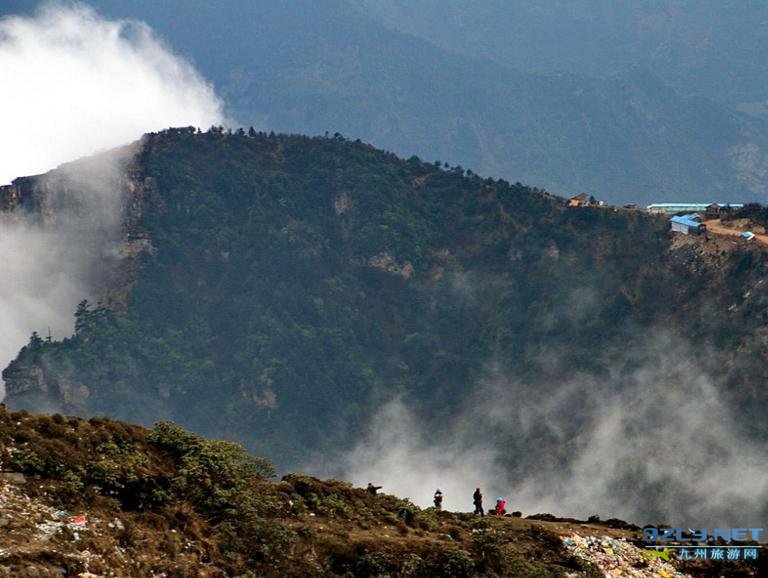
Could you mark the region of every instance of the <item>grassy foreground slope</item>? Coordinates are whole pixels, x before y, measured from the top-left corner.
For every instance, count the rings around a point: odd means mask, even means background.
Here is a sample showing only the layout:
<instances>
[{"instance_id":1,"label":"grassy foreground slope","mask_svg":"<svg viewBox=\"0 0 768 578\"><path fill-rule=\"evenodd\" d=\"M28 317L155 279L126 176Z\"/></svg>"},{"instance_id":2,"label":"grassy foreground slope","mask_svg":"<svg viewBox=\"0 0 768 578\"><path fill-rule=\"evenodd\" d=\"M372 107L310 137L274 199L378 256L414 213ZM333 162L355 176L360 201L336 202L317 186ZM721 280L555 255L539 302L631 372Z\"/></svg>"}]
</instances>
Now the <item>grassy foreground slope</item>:
<instances>
[{"instance_id":1,"label":"grassy foreground slope","mask_svg":"<svg viewBox=\"0 0 768 578\"><path fill-rule=\"evenodd\" d=\"M554 576L581 566L564 551L557 537L535 522L504 520L477 521L470 516L422 510L405 500L386 495L373 496L346 483L291 475L276 483L268 480L272 468L267 462L250 457L235 443L202 439L166 421L150 430L102 418L90 419L8 412L0 408L0 452L4 472L0 487L0 576L59 576L92 575L193 577L251 576L378 576L393 573L402 576L535 575Z\"/></svg>"},{"instance_id":2,"label":"grassy foreground slope","mask_svg":"<svg viewBox=\"0 0 768 578\"><path fill-rule=\"evenodd\" d=\"M552 519L496 518L418 508L407 500L388 495L371 495L344 482L288 474L279 482L270 481L271 466L263 460L251 457L235 444L198 437L167 421L148 429L103 418L83 419L56 414L49 416L7 411L3 406L0 410L0 526L0 575L21 578L78 577L97 578L104 576L190 578L322 576L371 578L378 577L528 577L601 576L595 567L563 546L563 536L604 537L621 543L637 541L640 533L615 520L607 525ZM718 575L724 568L736 575L756 575L761 565L729 563L714 568L689 563L687 570L696 575ZM661 566L636 556L630 570L639 576L655 576Z\"/></svg>"}]
</instances>

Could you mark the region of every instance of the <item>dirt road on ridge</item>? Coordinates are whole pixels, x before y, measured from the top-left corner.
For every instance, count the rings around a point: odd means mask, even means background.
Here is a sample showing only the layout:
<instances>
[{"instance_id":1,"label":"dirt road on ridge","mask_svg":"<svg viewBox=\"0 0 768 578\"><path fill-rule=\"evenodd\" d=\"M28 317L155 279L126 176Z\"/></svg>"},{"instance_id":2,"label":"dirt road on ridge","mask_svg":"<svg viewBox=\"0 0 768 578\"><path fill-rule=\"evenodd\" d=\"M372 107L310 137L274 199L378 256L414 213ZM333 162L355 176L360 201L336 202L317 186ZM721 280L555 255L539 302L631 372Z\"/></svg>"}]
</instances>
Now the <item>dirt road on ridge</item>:
<instances>
[{"instance_id":1,"label":"dirt road on ridge","mask_svg":"<svg viewBox=\"0 0 768 578\"><path fill-rule=\"evenodd\" d=\"M719 219L715 220L708 220L703 222L707 227L707 232L710 233L735 237L739 237L745 230L731 228L724 226ZM755 234L754 241L757 241L765 245L768 245L768 234Z\"/></svg>"}]
</instances>

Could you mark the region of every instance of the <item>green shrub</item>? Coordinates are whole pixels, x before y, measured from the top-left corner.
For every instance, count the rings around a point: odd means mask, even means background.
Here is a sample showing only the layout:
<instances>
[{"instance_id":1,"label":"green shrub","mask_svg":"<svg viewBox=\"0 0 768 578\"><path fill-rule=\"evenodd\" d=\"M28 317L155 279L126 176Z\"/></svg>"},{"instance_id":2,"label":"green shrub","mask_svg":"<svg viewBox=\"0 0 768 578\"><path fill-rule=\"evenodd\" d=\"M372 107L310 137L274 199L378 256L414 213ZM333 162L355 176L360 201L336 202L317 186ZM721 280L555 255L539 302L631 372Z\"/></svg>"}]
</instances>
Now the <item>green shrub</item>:
<instances>
[{"instance_id":1,"label":"green shrub","mask_svg":"<svg viewBox=\"0 0 768 578\"><path fill-rule=\"evenodd\" d=\"M395 509L397 516L403 520L407 525L413 525L417 515L420 511L420 508L406 499L401 502Z\"/></svg>"},{"instance_id":2,"label":"green shrub","mask_svg":"<svg viewBox=\"0 0 768 578\"><path fill-rule=\"evenodd\" d=\"M414 526L427 531L432 531L438 528L439 524L436 512L432 507L418 511L414 516Z\"/></svg>"},{"instance_id":3,"label":"green shrub","mask_svg":"<svg viewBox=\"0 0 768 578\"><path fill-rule=\"evenodd\" d=\"M228 510L238 510L243 504L243 498L249 485L266 477L274 476L274 467L267 460L251 456L239 445L233 442L218 440L209 440L188 432L179 426L170 422L160 422L147 434L147 440L159 448L168 451L177 458L177 473L173 480L173 489L178 496L189 500L197 507L210 514L216 515Z\"/></svg>"},{"instance_id":4,"label":"green shrub","mask_svg":"<svg viewBox=\"0 0 768 578\"><path fill-rule=\"evenodd\" d=\"M333 494L322 499L317 509L318 512L329 516L343 517L341 518L349 519L354 515L351 507L344 499L337 495Z\"/></svg>"},{"instance_id":5,"label":"green shrub","mask_svg":"<svg viewBox=\"0 0 768 578\"><path fill-rule=\"evenodd\" d=\"M471 554L465 550L455 549L440 554L433 565L432 569L435 575L444 578L468 578L473 574L474 564Z\"/></svg>"},{"instance_id":6,"label":"green shrub","mask_svg":"<svg viewBox=\"0 0 768 578\"><path fill-rule=\"evenodd\" d=\"M423 575L426 567L424 560L417 554L409 553L411 554L406 555L405 560L403 561L399 570L399 576L403 578L411 578Z\"/></svg>"},{"instance_id":7,"label":"green shrub","mask_svg":"<svg viewBox=\"0 0 768 578\"><path fill-rule=\"evenodd\" d=\"M62 485L62 490L66 497L70 498L74 498L80 495L85 486L84 482L85 472L81 467L77 470L68 470L63 473L61 477Z\"/></svg>"},{"instance_id":8,"label":"green shrub","mask_svg":"<svg viewBox=\"0 0 768 578\"><path fill-rule=\"evenodd\" d=\"M371 552L360 557L355 561L353 569L353 574L355 578L379 578L389 576L390 569L392 565L391 561L388 555L382 552Z\"/></svg>"},{"instance_id":9,"label":"green shrub","mask_svg":"<svg viewBox=\"0 0 768 578\"><path fill-rule=\"evenodd\" d=\"M34 450L27 448L20 448L12 454L12 462L18 470L24 473L33 475L37 474L41 474L45 472L45 461Z\"/></svg>"},{"instance_id":10,"label":"green shrub","mask_svg":"<svg viewBox=\"0 0 768 578\"><path fill-rule=\"evenodd\" d=\"M267 562L271 565L275 565L290 555L290 550L297 537L295 532L287 526L275 520L263 519L255 515L247 515L223 523L219 529L219 546L223 554L232 562L239 565L243 564L248 565Z\"/></svg>"}]
</instances>

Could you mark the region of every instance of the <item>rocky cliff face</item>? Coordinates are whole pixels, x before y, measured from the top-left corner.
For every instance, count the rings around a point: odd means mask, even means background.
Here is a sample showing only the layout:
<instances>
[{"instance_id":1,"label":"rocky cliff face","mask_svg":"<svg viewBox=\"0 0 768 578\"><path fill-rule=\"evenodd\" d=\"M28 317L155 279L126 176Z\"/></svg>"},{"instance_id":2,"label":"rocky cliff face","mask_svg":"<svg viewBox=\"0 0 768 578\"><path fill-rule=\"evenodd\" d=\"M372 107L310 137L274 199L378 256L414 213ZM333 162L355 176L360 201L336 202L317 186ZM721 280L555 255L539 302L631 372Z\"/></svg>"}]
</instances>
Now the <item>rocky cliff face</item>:
<instances>
[{"instance_id":1,"label":"rocky cliff face","mask_svg":"<svg viewBox=\"0 0 768 578\"><path fill-rule=\"evenodd\" d=\"M133 145L66 164L46 174L15 179L11 185L0 187L0 227L6 226L15 231L25 231L24 238L46 246L32 248L22 258L42 260L40 252L60 256L63 261L55 270L49 270L41 263L37 272L41 284L47 287L63 282L83 290L75 298L101 304L118 314L124 311L142 255L154 251L147 234L138 225L148 200L157 192L153 179L145 176L138 158L142 149L141 142ZM84 408L90 393L88 386L65 379L50 379L45 367L21 369L13 364L6 375L6 391L9 396L27 400L37 408L48 409L61 407ZM58 313L69 318L74 312L73 305ZM11 292L31 290L24 286L6 288ZM56 307L50 303L40 303L41 307Z\"/></svg>"},{"instance_id":2,"label":"rocky cliff face","mask_svg":"<svg viewBox=\"0 0 768 578\"><path fill-rule=\"evenodd\" d=\"M75 237L83 243L84 259L92 259L88 282L92 292L82 297L117 310L123 308L133 282L135 269L142 252L154 250L146 233L140 230L138 224L148 199L157 193L153 178L145 176L138 157L141 151L141 142L133 145L70 163L42 175L16 178L10 185L0 187L0 213L4 213L14 220L36 225L49 230L63 229L63 236Z\"/></svg>"},{"instance_id":3,"label":"rocky cliff face","mask_svg":"<svg viewBox=\"0 0 768 578\"><path fill-rule=\"evenodd\" d=\"M23 210L33 213L40 213L43 202L43 194L40 188L37 184L40 177L21 177L14 180L12 185L0 186L0 211L5 212L13 212Z\"/></svg>"}]
</instances>

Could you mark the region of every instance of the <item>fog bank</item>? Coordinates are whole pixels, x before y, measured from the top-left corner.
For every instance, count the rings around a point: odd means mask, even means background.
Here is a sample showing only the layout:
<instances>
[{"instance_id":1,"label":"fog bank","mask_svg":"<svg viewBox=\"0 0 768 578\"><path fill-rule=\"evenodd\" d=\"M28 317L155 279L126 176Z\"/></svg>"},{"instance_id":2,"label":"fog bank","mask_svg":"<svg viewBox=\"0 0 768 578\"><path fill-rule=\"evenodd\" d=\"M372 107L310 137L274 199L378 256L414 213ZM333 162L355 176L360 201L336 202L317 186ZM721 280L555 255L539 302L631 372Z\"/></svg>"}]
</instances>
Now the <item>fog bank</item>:
<instances>
[{"instance_id":1,"label":"fog bank","mask_svg":"<svg viewBox=\"0 0 768 578\"><path fill-rule=\"evenodd\" d=\"M173 126L208 126L224 122L221 103L211 88L190 64L172 53L144 23L106 20L86 5L78 3L46 3L31 17L10 16L0 19L0 126L4 127L0 147L0 186L18 177L42 173L70 160L138 140L143 133ZM119 153L103 155L87 163L75 163L39 181L45 196L46 218L21 213L0 215L0 327L0 369L6 366L34 331L60 339L72 333L72 318L77 302L92 296L104 259L114 259L118 251L123 201L121 184L130 153L127 148ZM5 394L0 383L0 399Z\"/></svg>"},{"instance_id":2,"label":"fog bank","mask_svg":"<svg viewBox=\"0 0 768 578\"><path fill-rule=\"evenodd\" d=\"M508 510L585 518L593 514L621 518L638 524L667 522L675 525L737 527L761 524L768 506L768 450L745 434L714 379L703 368L693 349L677 336L658 333L648 337L643 349L633 350L605 376L575 375L549 383L525 384L507 376L515 375L497 363L474 388L469 402L456 413L439 436L427 428L417 409L400 398L393 399L375 415L363 440L330 471L363 486L370 481L384 486L384 491L408 497L421 506L430 506L432 493L438 487L445 493L445 507L461 511L472 511L472 492L477 485L484 490L486 507L491 507L499 494L508 500Z\"/></svg>"}]
</instances>

